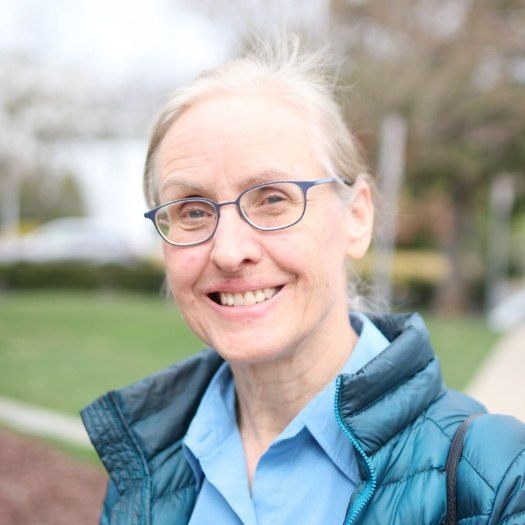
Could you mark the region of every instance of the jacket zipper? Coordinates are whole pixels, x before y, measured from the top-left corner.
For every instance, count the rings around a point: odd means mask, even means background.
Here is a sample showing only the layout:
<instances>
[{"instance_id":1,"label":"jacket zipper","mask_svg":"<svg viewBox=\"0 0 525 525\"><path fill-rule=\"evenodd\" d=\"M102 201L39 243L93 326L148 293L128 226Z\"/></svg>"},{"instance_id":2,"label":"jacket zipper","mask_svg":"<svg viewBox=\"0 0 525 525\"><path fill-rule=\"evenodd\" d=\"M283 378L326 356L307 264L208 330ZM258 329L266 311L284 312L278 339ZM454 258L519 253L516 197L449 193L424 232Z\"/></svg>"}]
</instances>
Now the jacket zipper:
<instances>
[{"instance_id":1,"label":"jacket zipper","mask_svg":"<svg viewBox=\"0 0 525 525\"><path fill-rule=\"evenodd\" d=\"M338 376L336 383L336 390L334 403L335 415L337 421L342 430L362 459L366 468L368 475L368 479L361 490L357 495L353 503L346 513L344 525L352 525L371 498L376 488L376 475L369 458L364 451L353 434L343 420L341 414L341 404L340 400L341 392L342 376Z\"/></svg>"}]
</instances>

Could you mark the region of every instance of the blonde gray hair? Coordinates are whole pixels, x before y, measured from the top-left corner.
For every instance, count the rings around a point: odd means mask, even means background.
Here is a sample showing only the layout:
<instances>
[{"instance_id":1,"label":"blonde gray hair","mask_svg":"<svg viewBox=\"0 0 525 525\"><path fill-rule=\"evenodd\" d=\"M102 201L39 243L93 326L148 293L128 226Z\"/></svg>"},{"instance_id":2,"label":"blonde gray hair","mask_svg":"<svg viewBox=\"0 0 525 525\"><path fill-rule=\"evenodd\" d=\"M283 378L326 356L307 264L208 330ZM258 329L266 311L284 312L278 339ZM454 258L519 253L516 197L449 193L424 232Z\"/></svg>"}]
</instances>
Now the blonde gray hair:
<instances>
[{"instance_id":1,"label":"blonde gray hair","mask_svg":"<svg viewBox=\"0 0 525 525\"><path fill-rule=\"evenodd\" d=\"M289 36L272 43L255 40L243 58L233 60L203 72L188 84L175 90L157 116L152 131L144 169L144 192L147 203L151 208L159 204L156 168L156 154L163 139L172 125L183 113L201 100L219 94L239 94L254 91L274 96L300 110L309 125L316 157L327 174L335 178L341 183L338 187L338 193L344 201L352 198L351 186L359 178L365 178L374 191L374 186L366 168L357 140L345 124L342 107L337 99L336 74L334 76L330 55L324 51L311 52L304 49L298 37ZM349 306L354 309L370 310L369 303L356 291L362 284L353 268L349 264L347 294Z\"/></svg>"},{"instance_id":2,"label":"blonde gray hair","mask_svg":"<svg viewBox=\"0 0 525 525\"><path fill-rule=\"evenodd\" d=\"M233 60L203 72L188 84L175 90L157 116L152 131L144 169L144 192L147 203L152 207L159 203L156 179L156 154L160 144L169 129L182 113L204 98L219 94L237 94L253 90L274 96L299 109L309 123L316 155L323 169L341 182L352 183L359 177L367 177L365 165L356 140L345 124L342 109L335 97L335 77L330 74L330 58L324 51L312 52L304 51L298 38L293 36L282 40L277 44L255 42L244 58ZM341 195L349 195L342 184L340 190Z\"/></svg>"}]
</instances>

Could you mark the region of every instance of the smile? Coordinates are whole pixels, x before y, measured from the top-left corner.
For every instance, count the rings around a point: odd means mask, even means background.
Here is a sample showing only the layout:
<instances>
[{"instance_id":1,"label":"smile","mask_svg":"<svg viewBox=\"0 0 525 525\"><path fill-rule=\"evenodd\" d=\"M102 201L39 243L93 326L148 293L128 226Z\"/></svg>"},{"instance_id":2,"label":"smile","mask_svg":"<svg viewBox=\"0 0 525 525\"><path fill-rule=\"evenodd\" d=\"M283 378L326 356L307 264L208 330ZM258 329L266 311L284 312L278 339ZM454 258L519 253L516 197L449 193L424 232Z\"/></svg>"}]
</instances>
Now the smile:
<instances>
[{"instance_id":1,"label":"smile","mask_svg":"<svg viewBox=\"0 0 525 525\"><path fill-rule=\"evenodd\" d=\"M237 292L233 293L227 292L217 292L210 294L210 298L215 302L223 306L237 307L242 306L249 306L266 301L276 295L284 286L279 286L270 288L256 289L243 292Z\"/></svg>"}]
</instances>

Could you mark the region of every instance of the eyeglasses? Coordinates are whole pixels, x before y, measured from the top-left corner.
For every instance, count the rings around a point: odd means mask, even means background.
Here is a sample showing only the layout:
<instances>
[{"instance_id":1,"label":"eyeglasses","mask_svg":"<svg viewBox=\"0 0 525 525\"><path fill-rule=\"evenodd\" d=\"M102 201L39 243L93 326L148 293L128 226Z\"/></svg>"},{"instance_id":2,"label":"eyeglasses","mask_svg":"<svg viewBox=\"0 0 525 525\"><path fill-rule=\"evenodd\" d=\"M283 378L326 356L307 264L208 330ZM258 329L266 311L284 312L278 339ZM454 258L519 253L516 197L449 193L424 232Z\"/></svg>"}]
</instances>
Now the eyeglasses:
<instances>
[{"instance_id":1,"label":"eyeglasses","mask_svg":"<svg viewBox=\"0 0 525 525\"><path fill-rule=\"evenodd\" d=\"M241 218L257 230L270 231L280 230L292 226L300 221L305 213L308 190L314 186L337 181L331 177L316 180L300 181L273 181L256 185L245 190L233 201L216 202L207 198L195 197L174 200L161 205L145 213L144 216L152 221L161 237L168 243L175 246L192 246L207 242L214 234L218 225L221 207L228 205L236 205Z\"/></svg>"}]
</instances>

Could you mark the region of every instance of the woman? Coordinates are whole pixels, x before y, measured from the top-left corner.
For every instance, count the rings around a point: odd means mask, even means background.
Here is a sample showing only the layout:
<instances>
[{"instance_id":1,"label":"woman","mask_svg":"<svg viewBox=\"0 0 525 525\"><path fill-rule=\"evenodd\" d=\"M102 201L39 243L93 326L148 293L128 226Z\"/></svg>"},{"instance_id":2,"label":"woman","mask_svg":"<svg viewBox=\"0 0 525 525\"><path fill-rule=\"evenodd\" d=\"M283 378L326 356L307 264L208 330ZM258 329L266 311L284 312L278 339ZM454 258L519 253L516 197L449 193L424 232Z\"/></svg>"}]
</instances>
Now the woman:
<instances>
[{"instance_id":1,"label":"woman","mask_svg":"<svg viewBox=\"0 0 525 525\"><path fill-rule=\"evenodd\" d=\"M199 524L442 524L447 511L445 465L455 430L470 415L485 412L477 402L445 388L423 321L417 314L368 316L358 312L353 293L348 313L346 266L364 255L371 241L374 214L370 187L354 139L345 126L318 56L299 53L295 44L271 53L262 51L207 72L174 94L159 116L152 135L145 170L145 192L152 209L147 214L163 238L164 257L170 289L189 326L211 349L131 386L102 397L82 412L85 425L111 477L101 519L102 524L194 525ZM525 523L525 428L510 416L479 416L468 430L458 470L458 517L462 523Z\"/></svg>"}]
</instances>

